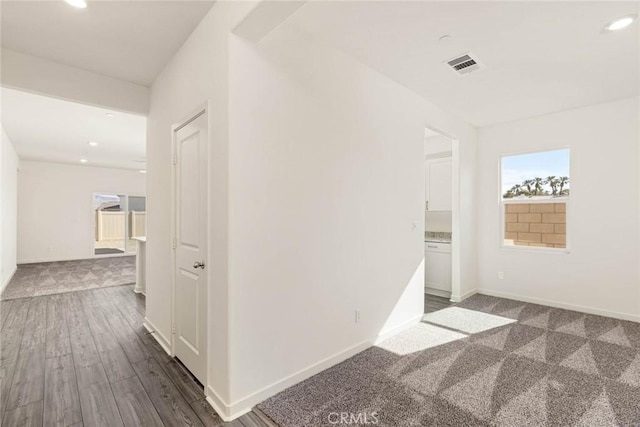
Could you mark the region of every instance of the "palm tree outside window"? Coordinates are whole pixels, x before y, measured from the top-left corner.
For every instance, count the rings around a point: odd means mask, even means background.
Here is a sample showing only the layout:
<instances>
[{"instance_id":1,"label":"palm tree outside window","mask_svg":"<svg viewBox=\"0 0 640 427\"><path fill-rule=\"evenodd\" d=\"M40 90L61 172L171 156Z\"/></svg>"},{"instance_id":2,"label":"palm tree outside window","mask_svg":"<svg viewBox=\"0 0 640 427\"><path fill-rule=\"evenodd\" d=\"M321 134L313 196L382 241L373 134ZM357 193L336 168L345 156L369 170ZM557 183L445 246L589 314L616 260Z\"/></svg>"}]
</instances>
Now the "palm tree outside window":
<instances>
[{"instance_id":1,"label":"palm tree outside window","mask_svg":"<svg viewBox=\"0 0 640 427\"><path fill-rule=\"evenodd\" d=\"M568 248L567 231L569 225L567 221L570 196L570 149L561 149L548 151L501 156L501 195L500 199L501 221L501 247L535 250L561 250L566 252Z\"/></svg>"}]
</instances>

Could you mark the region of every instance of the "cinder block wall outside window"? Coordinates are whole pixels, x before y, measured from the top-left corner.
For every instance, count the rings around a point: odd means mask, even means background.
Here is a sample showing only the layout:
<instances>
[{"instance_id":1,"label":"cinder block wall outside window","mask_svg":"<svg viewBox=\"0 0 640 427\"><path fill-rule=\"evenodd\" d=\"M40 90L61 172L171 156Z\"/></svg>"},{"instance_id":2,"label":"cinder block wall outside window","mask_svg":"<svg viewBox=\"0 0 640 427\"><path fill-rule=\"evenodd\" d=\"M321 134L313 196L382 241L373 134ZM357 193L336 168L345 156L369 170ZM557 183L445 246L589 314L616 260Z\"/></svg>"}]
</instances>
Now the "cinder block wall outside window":
<instances>
[{"instance_id":1,"label":"cinder block wall outside window","mask_svg":"<svg viewBox=\"0 0 640 427\"><path fill-rule=\"evenodd\" d=\"M505 204L505 245L511 245L556 248L566 248L566 202L544 203L531 203L524 202Z\"/></svg>"}]
</instances>

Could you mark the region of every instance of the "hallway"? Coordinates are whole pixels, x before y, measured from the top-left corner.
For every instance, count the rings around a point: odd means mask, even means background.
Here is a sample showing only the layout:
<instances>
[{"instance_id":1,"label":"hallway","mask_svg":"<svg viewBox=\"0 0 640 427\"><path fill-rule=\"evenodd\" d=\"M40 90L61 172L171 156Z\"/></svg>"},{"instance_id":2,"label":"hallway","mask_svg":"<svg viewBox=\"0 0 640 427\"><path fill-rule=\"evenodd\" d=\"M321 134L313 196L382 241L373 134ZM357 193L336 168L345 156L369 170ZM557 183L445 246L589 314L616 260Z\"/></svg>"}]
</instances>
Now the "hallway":
<instances>
[{"instance_id":1,"label":"hallway","mask_svg":"<svg viewBox=\"0 0 640 427\"><path fill-rule=\"evenodd\" d=\"M0 308L2 351L0 355L0 406L3 426L27 425L104 426L183 426L220 426L249 427L273 425L263 415L252 412L231 423L224 423L205 401L202 388L181 365L167 355L142 326L145 310L145 298L133 293L133 286L128 285L45 296L2 301Z\"/></svg>"}]
</instances>

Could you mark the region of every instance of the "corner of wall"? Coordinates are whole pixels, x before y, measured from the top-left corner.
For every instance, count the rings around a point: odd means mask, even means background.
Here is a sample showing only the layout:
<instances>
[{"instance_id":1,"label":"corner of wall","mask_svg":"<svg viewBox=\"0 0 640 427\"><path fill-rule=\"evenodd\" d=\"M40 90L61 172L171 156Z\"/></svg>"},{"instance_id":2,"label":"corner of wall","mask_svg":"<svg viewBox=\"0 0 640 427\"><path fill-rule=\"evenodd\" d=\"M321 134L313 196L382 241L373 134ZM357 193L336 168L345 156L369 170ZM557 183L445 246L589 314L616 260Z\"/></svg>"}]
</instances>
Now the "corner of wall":
<instances>
[{"instance_id":1,"label":"corner of wall","mask_svg":"<svg viewBox=\"0 0 640 427\"><path fill-rule=\"evenodd\" d=\"M18 216L17 209L17 193L18 169L20 165L19 158L11 141L4 128L0 126L1 137L0 156L0 181L1 187L0 220L0 224L2 239L0 243L0 262L2 270L0 277L0 293L2 292L17 270L17 220Z\"/></svg>"},{"instance_id":2,"label":"corner of wall","mask_svg":"<svg viewBox=\"0 0 640 427\"><path fill-rule=\"evenodd\" d=\"M254 406L274 395L317 374L350 358L372 346L374 344L369 341L363 341L357 344L313 364L254 392L232 403L227 403L220 399L217 393L211 387L207 387L207 401L218 413L224 421L231 421L251 411Z\"/></svg>"},{"instance_id":3,"label":"corner of wall","mask_svg":"<svg viewBox=\"0 0 640 427\"><path fill-rule=\"evenodd\" d=\"M11 280L15 274L17 270L17 265L16 265L11 272L0 286L0 296L4 290Z\"/></svg>"},{"instance_id":4,"label":"corner of wall","mask_svg":"<svg viewBox=\"0 0 640 427\"><path fill-rule=\"evenodd\" d=\"M462 302L463 301L479 292L480 291L476 288L459 295L452 295L450 301L456 303Z\"/></svg>"},{"instance_id":5,"label":"corner of wall","mask_svg":"<svg viewBox=\"0 0 640 427\"><path fill-rule=\"evenodd\" d=\"M145 317L143 324L143 326L149 333L160 345L167 354L172 355L171 342L169 339L157 329L149 319Z\"/></svg>"}]
</instances>

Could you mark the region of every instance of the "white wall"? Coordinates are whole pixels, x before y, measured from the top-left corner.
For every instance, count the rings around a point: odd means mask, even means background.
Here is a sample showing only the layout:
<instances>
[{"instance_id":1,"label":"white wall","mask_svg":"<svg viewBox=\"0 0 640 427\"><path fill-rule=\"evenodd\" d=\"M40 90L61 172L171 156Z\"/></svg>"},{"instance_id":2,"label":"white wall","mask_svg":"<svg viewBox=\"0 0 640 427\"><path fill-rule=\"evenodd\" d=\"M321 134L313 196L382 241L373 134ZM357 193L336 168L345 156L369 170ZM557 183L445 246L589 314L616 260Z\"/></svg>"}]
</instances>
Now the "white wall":
<instances>
[{"instance_id":1,"label":"white wall","mask_svg":"<svg viewBox=\"0 0 640 427\"><path fill-rule=\"evenodd\" d=\"M425 230L435 232L452 232L452 211L425 211Z\"/></svg>"},{"instance_id":2,"label":"white wall","mask_svg":"<svg viewBox=\"0 0 640 427\"><path fill-rule=\"evenodd\" d=\"M282 26L257 46L235 38L231 43L230 92L230 232L230 312L232 403L244 408L320 369L323 361L336 362L421 316L423 308L424 206L424 129L426 124L459 137L462 167L465 171L460 187L465 201L461 210L464 260L463 283L465 291L475 288L474 227L475 130L402 86L336 50L320 46L304 34ZM362 320L357 325L354 320L355 309L361 310Z\"/></svg>"},{"instance_id":3,"label":"white wall","mask_svg":"<svg viewBox=\"0 0 640 427\"><path fill-rule=\"evenodd\" d=\"M146 322L165 345L170 346L172 338L172 267L173 257L171 247L171 126L180 123L198 108L210 100L209 130L210 184L209 188L210 218L208 277L209 285L209 371L208 386L209 394L216 402L222 416L227 416L224 410L229 398L228 335L227 225L228 111L228 34L256 4L249 2L224 2L217 2L152 85L147 134L147 177L148 181Z\"/></svg>"},{"instance_id":4,"label":"white wall","mask_svg":"<svg viewBox=\"0 0 640 427\"><path fill-rule=\"evenodd\" d=\"M0 203L0 263L1 267L0 278L0 294L16 271L17 263L17 177L19 165L19 159L10 140L6 134L4 128L1 128L0 174L0 187L1 192Z\"/></svg>"},{"instance_id":5,"label":"white wall","mask_svg":"<svg viewBox=\"0 0 640 427\"><path fill-rule=\"evenodd\" d=\"M389 332L418 316L422 309L423 276L424 130L426 125L449 131L460 139L463 174L460 185L463 195L461 229L465 236L460 257L466 262L462 274L462 293L475 288L474 194L476 130L370 69L333 50L324 49L307 40L295 41L299 35L282 32L257 47L228 34L255 5L242 2L218 2L152 85L148 129L148 265L147 324L165 345L172 341L171 230L171 128L204 103L210 101L210 188L209 351L208 397L224 417L236 416L266 397L372 343L382 330ZM353 322L355 306L364 312L361 325Z\"/></svg>"},{"instance_id":6,"label":"white wall","mask_svg":"<svg viewBox=\"0 0 640 427\"><path fill-rule=\"evenodd\" d=\"M479 150L479 216L478 229L479 279L481 292L618 317L640 320L640 278L638 264L640 257L639 163L640 115L638 97L592 106L480 129ZM567 221L570 254L535 252L500 248L499 194L499 155L553 149L568 146L571 150L571 199ZM504 271L504 280L498 280L498 271Z\"/></svg>"},{"instance_id":7,"label":"white wall","mask_svg":"<svg viewBox=\"0 0 640 427\"><path fill-rule=\"evenodd\" d=\"M136 171L29 161L22 161L18 178L18 263L82 259L94 257L93 243L95 234L94 223L93 193L145 195L145 175Z\"/></svg>"},{"instance_id":8,"label":"white wall","mask_svg":"<svg viewBox=\"0 0 640 427\"><path fill-rule=\"evenodd\" d=\"M1 52L2 62L2 82L3 86L100 107L140 114L147 114L149 106L149 88L143 86L73 67L12 50L2 48Z\"/></svg>"}]
</instances>

